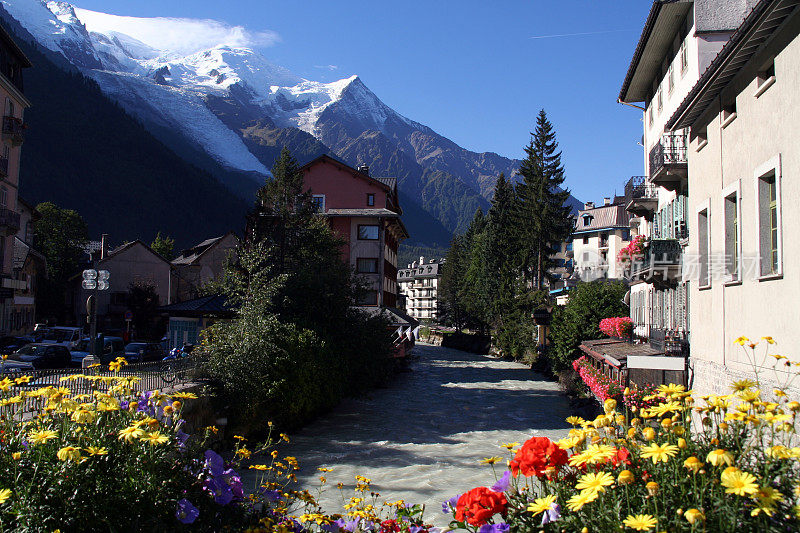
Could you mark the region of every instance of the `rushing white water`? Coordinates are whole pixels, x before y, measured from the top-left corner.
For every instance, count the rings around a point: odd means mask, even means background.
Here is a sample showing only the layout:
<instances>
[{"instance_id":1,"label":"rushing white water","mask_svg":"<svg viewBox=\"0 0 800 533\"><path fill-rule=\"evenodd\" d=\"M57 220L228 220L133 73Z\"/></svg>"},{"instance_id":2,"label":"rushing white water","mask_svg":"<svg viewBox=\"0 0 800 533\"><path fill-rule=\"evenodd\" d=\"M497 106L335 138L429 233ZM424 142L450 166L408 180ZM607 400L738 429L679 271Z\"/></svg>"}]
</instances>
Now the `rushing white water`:
<instances>
[{"instance_id":1,"label":"rushing white water","mask_svg":"<svg viewBox=\"0 0 800 533\"><path fill-rule=\"evenodd\" d=\"M441 512L441 501L477 486L491 486L495 480L491 467L478 463L483 457L500 456L505 459L495 465L498 476L502 474L508 452L498 446L502 443L523 442L532 436L565 437L569 427L564 420L570 414L567 400L559 391L556 383L546 380L523 365L441 347L419 345L414 349L418 358L411 366L412 372L400 374L389 388L376 390L365 398L347 401L330 413L291 436L291 444L280 451L297 457L302 465L297 479L310 490L320 485L318 467L331 467L334 471L327 474L328 486L321 498L326 512L341 512L342 498L335 484L343 481L345 499L353 495L354 477L358 473L372 479L372 489L381 494L380 501L403 499L410 503L426 503L426 515L441 527L451 518Z\"/></svg>"}]
</instances>

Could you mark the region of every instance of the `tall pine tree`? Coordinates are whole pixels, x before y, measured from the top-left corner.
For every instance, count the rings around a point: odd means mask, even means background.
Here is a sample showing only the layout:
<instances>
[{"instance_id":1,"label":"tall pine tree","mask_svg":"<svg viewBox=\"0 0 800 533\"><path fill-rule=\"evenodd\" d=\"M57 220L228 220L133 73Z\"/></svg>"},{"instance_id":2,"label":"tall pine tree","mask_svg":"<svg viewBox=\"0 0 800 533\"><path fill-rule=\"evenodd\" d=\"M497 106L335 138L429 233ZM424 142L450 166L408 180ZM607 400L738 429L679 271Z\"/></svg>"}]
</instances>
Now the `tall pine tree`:
<instances>
[{"instance_id":1,"label":"tall pine tree","mask_svg":"<svg viewBox=\"0 0 800 533\"><path fill-rule=\"evenodd\" d=\"M492 299L489 311L489 321L497 327L503 323L503 315L513 306L517 276L517 264L518 253L514 235L515 222L514 213L516 206L516 194L513 184L506 179L505 175L501 173L497 180L491 208L488 213L486 267L489 289Z\"/></svg>"},{"instance_id":2,"label":"tall pine tree","mask_svg":"<svg viewBox=\"0 0 800 533\"><path fill-rule=\"evenodd\" d=\"M569 190L561 188L565 177L555 132L552 125L548 120L545 111L541 110L537 118L536 128L529 144L525 149L527 156L522 162L519 171L523 178L516 188L519 200L516 211L518 243L523 274L532 284L534 289L539 290L543 288L548 269L552 263L551 256L554 245L567 239L574 228L570 214L570 209L565 203L569 197Z\"/></svg>"}]
</instances>

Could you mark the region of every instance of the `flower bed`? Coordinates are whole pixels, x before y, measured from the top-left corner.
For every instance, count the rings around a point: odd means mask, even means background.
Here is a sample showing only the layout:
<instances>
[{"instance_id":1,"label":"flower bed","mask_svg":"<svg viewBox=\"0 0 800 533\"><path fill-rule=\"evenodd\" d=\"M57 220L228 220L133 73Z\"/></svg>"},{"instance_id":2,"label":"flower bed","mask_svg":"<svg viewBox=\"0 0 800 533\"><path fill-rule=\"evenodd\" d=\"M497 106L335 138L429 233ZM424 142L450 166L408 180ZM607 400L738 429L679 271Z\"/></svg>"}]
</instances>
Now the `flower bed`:
<instances>
[{"instance_id":1,"label":"flower bed","mask_svg":"<svg viewBox=\"0 0 800 533\"><path fill-rule=\"evenodd\" d=\"M631 337L633 329L633 324L631 318L626 316L627 317L616 317L606 318L600 321L599 328L603 333L611 337L614 337L622 339L628 339Z\"/></svg>"},{"instance_id":2,"label":"flower bed","mask_svg":"<svg viewBox=\"0 0 800 533\"><path fill-rule=\"evenodd\" d=\"M602 402L610 398L616 398L621 396L623 392L621 385L616 381L603 374L594 367L585 355L573 362L573 367L594 396Z\"/></svg>"},{"instance_id":3,"label":"flower bed","mask_svg":"<svg viewBox=\"0 0 800 533\"><path fill-rule=\"evenodd\" d=\"M483 533L513 531L575 532L642 531L698 532L713 531L796 531L800 529L800 447L793 447L800 402L786 398L793 376L783 379L771 402L754 381L744 380L731 384L731 394L696 399L681 385L663 385L641 399L649 405L618 411L615 399L605 400L604 413L589 421L576 416L566 419L573 426L567 437L556 442L536 436L521 445L514 443L504 446L510 450L509 468L491 488L473 489L445 506L454 517L450 527ZM783 370L800 364L772 354L776 366ZM693 414L699 418L700 424L692 425ZM756 345L742 338L738 344ZM501 459L497 457L483 461L494 463ZM471 511L477 504L481 512Z\"/></svg>"}]
</instances>

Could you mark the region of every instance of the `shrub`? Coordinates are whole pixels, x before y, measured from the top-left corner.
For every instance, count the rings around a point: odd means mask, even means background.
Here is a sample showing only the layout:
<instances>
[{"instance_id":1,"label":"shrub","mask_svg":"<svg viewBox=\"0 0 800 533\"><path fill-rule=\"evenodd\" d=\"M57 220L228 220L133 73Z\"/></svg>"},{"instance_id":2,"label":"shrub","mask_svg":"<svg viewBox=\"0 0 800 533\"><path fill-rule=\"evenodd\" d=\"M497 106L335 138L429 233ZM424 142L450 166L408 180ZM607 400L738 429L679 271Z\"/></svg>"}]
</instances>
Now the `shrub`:
<instances>
[{"instance_id":1,"label":"shrub","mask_svg":"<svg viewBox=\"0 0 800 533\"><path fill-rule=\"evenodd\" d=\"M603 374L592 365L586 355L573 362L573 369L580 375L581 379L595 397L600 401L604 401L610 398L617 398L622 396L623 390L620 384L616 381Z\"/></svg>"},{"instance_id":2,"label":"shrub","mask_svg":"<svg viewBox=\"0 0 800 533\"><path fill-rule=\"evenodd\" d=\"M632 335L633 325L632 320L626 316L624 317L616 317L606 318L600 321L599 328L603 333L611 337L624 338L628 338Z\"/></svg>"}]
</instances>

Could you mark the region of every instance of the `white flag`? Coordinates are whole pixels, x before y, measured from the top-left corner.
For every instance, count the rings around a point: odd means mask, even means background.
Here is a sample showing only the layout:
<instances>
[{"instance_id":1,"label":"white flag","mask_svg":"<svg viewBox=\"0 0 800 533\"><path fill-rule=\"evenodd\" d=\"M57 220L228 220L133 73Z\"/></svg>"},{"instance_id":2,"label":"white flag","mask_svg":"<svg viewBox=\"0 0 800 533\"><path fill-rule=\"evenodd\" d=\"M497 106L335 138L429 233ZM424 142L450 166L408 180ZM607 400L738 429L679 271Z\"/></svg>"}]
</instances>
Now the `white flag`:
<instances>
[{"instance_id":1,"label":"white flag","mask_svg":"<svg viewBox=\"0 0 800 533\"><path fill-rule=\"evenodd\" d=\"M410 327L409 327L406 333L406 335L409 341L413 340L413 329Z\"/></svg>"},{"instance_id":2,"label":"white flag","mask_svg":"<svg viewBox=\"0 0 800 533\"><path fill-rule=\"evenodd\" d=\"M419 338L419 334L420 326L417 326L414 330L414 338L418 340Z\"/></svg>"},{"instance_id":3,"label":"white flag","mask_svg":"<svg viewBox=\"0 0 800 533\"><path fill-rule=\"evenodd\" d=\"M403 334L403 329L401 325L396 331L396 333L395 333L398 337L402 338Z\"/></svg>"}]
</instances>

